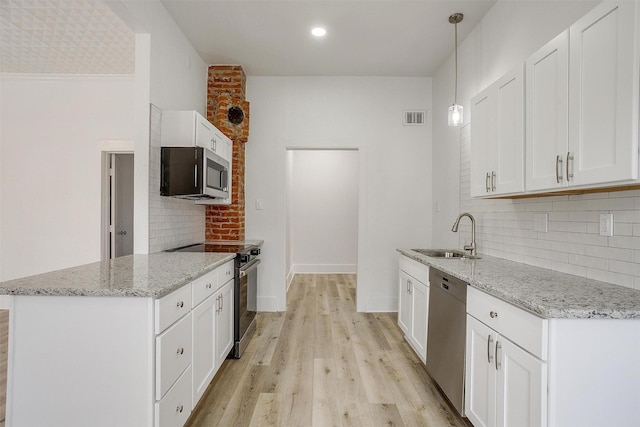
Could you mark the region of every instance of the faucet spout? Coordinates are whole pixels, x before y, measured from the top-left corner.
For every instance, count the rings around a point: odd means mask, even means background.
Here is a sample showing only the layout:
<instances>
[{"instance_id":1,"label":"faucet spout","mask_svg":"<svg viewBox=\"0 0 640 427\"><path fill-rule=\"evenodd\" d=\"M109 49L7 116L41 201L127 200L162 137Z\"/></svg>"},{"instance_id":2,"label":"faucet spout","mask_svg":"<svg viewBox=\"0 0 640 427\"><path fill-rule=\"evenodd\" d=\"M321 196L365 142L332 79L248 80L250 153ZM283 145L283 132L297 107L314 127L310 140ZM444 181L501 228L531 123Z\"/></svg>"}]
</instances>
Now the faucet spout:
<instances>
[{"instance_id":1,"label":"faucet spout","mask_svg":"<svg viewBox=\"0 0 640 427\"><path fill-rule=\"evenodd\" d=\"M476 233L475 218L470 213L466 212L460 214L455 221L451 230L454 232L457 232L461 218L465 216L471 220L472 228L472 237L471 235L472 240L470 245L465 245L464 250L470 251L470 255L472 256L476 255Z\"/></svg>"}]
</instances>

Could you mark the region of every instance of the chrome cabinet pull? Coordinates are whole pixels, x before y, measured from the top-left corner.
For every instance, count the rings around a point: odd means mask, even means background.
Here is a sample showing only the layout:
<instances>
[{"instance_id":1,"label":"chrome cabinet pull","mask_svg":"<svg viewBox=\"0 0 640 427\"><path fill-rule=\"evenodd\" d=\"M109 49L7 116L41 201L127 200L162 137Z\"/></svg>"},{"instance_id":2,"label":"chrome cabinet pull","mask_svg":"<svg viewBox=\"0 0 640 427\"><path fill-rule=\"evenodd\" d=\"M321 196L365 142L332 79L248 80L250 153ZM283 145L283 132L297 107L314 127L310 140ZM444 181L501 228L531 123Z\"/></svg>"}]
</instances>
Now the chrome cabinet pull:
<instances>
[{"instance_id":1,"label":"chrome cabinet pull","mask_svg":"<svg viewBox=\"0 0 640 427\"><path fill-rule=\"evenodd\" d=\"M502 347L499 341L496 341L495 360L495 364L496 370L499 370L501 365L499 358L498 352Z\"/></svg>"},{"instance_id":2,"label":"chrome cabinet pull","mask_svg":"<svg viewBox=\"0 0 640 427\"><path fill-rule=\"evenodd\" d=\"M176 409L176 412L182 413L184 409L184 406L183 405L179 405Z\"/></svg>"},{"instance_id":3,"label":"chrome cabinet pull","mask_svg":"<svg viewBox=\"0 0 640 427\"><path fill-rule=\"evenodd\" d=\"M182 347L177 349L177 354L181 355L184 354L184 348Z\"/></svg>"},{"instance_id":4,"label":"chrome cabinet pull","mask_svg":"<svg viewBox=\"0 0 640 427\"><path fill-rule=\"evenodd\" d=\"M221 304L220 307L220 311L222 311L224 306L224 298L222 294L220 297Z\"/></svg>"},{"instance_id":5,"label":"chrome cabinet pull","mask_svg":"<svg viewBox=\"0 0 640 427\"><path fill-rule=\"evenodd\" d=\"M490 175L487 171L485 181L486 191L486 192L490 192L490 187L489 183L490 177Z\"/></svg>"},{"instance_id":6,"label":"chrome cabinet pull","mask_svg":"<svg viewBox=\"0 0 640 427\"><path fill-rule=\"evenodd\" d=\"M556 179L558 184L562 179L563 181L562 168L563 158L559 155L557 155L556 160Z\"/></svg>"},{"instance_id":7,"label":"chrome cabinet pull","mask_svg":"<svg viewBox=\"0 0 640 427\"><path fill-rule=\"evenodd\" d=\"M184 303L183 301L179 301L177 304L178 309L179 308L183 308L184 307Z\"/></svg>"},{"instance_id":8,"label":"chrome cabinet pull","mask_svg":"<svg viewBox=\"0 0 640 427\"><path fill-rule=\"evenodd\" d=\"M216 298L216 313L219 313L220 309L220 298L219 294Z\"/></svg>"},{"instance_id":9,"label":"chrome cabinet pull","mask_svg":"<svg viewBox=\"0 0 640 427\"><path fill-rule=\"evenodd\" d=\"M211 289L212 286L211 283L208 283L206 286L207 289Z\"/></svg>"},{"instance_id":10,"label":"chrome cabinet pull","mask_svg":"<svg viewBox=\"0 0 640 427\"><path fill-rule=\"evenodd\" d=\"M495 183L496 179L496 173L497 172L493 171L491 173L491 189L494 193L496 191L496 187Z\"/></svg>"},{"instance_id":11,"label":"chrome cabinet pull","mask_svg":"<svg viewBox=\"0 0 640 427\"><path fill-rule=\"evenodd\" d=\"M569 182L571 178L575 177L574 176L573 172L573 163L572 166L572 170L570 173L569 165L569 161L573 162L574 158L574 156L569 152L567 152L566 169L567 182Z\"/></svg>"},{"instance_id":12,"label":"chrome cabinet pull","mask_svg":"<svg viewBox=\"0 0 640 427\"><path fill-rule=\"evenodd\" d=\"M491 318L494 318L498 317L498 313L493 311L489 311L491 312L489 313Z\"/></svg>"},{"instance_id":13,"label":"chrome cabinet pull","mask_svg":"<svg viewBox=\"0 0 640 427\"><path fill-rule=\"evenodd\" d=\"M492 362L491 348L492 346L492 336L490 335L488 336L487 345L487 354L488 364L491 364Z\"/></svg>"},{"instance_id":14,"label":"chrome cabinet pull","mask_svg":"<svg viewBox=\"0 0 640 427\"><path fill-rule=\"evenodd\" d=\"M412 292L412 283L409 279L407 282L408 286L408 293L411 294Z\"/></svg>"}]
</instances>

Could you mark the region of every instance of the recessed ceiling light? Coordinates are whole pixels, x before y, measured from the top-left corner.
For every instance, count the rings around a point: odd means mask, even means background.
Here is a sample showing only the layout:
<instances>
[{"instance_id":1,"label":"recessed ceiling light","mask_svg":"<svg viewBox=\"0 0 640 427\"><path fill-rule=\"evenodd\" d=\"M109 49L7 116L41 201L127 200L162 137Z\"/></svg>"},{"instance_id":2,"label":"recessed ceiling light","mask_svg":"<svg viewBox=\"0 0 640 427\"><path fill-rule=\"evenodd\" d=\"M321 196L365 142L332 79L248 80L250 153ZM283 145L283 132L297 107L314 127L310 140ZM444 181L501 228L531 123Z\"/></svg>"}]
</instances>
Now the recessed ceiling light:
<instances>
[{"instance_id":1,"label":"recessed ceiling light","mask_svg":"<svg viewBox=\"0 0 640 427\"><path fill-rule=\"evenodd\" d=\"M321 27L316 27L311 30L311 34L316 37L322 37L326 35L326 29Z\"/></svg>"}]
</instances>

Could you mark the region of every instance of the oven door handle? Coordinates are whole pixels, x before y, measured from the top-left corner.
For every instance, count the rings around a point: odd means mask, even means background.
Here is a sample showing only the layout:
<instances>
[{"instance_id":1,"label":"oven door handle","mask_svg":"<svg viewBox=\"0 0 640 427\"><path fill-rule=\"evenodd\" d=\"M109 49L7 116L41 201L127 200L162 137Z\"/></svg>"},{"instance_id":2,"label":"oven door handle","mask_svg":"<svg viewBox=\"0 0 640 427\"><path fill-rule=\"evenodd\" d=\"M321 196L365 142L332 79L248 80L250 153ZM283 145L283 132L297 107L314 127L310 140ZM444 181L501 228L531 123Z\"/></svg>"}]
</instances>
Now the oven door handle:
<instances>
[{"instance_id":1,"label":"oven door handle","mask_svg":"<svg viewBox=\"0 0 640 427\"><path fill-rule=\"evenodd\" d=\"M256 259L239 269L239 277L241 278L246 276L249 272L255 268L261 263L261 259Z\"/></svg>"}]
</instances>

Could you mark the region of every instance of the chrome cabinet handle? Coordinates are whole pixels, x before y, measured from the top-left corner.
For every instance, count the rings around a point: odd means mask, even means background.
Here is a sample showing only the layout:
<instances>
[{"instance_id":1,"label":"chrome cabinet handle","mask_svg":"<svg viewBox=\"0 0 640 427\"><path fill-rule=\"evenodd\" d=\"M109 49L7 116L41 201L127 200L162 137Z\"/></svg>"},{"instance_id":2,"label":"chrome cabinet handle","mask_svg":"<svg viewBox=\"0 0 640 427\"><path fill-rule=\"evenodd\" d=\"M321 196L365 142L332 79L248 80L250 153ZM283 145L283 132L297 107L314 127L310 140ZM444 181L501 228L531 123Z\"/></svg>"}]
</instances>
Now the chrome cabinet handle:
<instances>
[{"instance_id":1,"label":"chrome cabinet handle","mask_svg":"<svg viewBox=\"0 0 640 427\"><path fill-rule=\"evenodd\" d=\"M491 173L491 189L494 193L496 191L496 187L495 183L496 179L496 173L497 172L493 171Z\"/></svg>"},{"instance_id":2,"label":"chrome cabinet handle","mask_svg":"<svg viewBox=\"0 0 640 427\"><path fill-rule=\"evenodd\" d=\"M491 312L489 314L491 318L495 318L498 317L498 313L493 311L489 311Z\"/></svg>"},{"instance_id":3,"label":"chrome cabinet handle","mask_svg":"<svg viewBox=\"0 0 640 427\"><path fill-rule=\"evenodd\" d=\"M184 354L184 348L182 347L177 349L177 354L181 355Z\"/></svg>"},{"instance_id":4,"label":"chrome cabinet handle","mask_svg":"<svg viewBox=\"0 0 640 427\"><path fill-rule=\"evenodd\" d=\"M567 152L566 169L567 182L569 182L571 178L575 177L574 176L573 172L570 172L569 166L569 162L574 160L574 156L569 152ZM573 163L572 165L572 170L573 170Z\"/></svg>"},{"instance_id":5,"label":"chrome cabinet handle","mask_svg":"<svg viewBox=\"0 0 640 427\"><path fill-rule=\"evenodd\" d=\"M224 306L224 298L222 294L220 297L220 311L222 311Z\"/></svg>"},{"instance_id":6,"label":"chrome cabinet handle","mask_svg":"<svg viewBox=\"0 0 640 427\"><path fill-rule=\"evenodd\" d=\"M220 298L219 294L216 298L216 313L219 313L220 308L220 304L219 300Z\"/></svg>"},{"instance_id":7,"label":"chrome cabinet handle","mask_svg":"<svg viewBox=\"0 0 640 427\"><path fill-rule=\"evenodd\" d=\"M486 192L489 192L490 190L489 179L490 181L490 175L487 171L485 181Z\"/></svg>"},{"instance_id":8,"label":"chrome cabinet handle","mask_svg":"<svg viewBox=\"0 0 640 427\"><path fill-rule=\"evenodd\" d=\"M559 155L557 155L556 160L556 177L557 183L561 183L559 182L563 180L562 170L563 158Z\"/></svg>"},{"instance_id":9,"label":"chrome cabinet handle","mask_svg":"<svg viewBox=\"0 0 640 427\"><path fill-rule=\"evenodd\" d=\"M490 335L488 335L487 346L487 354L488 364L491 364L492 362L491 348L492 346L492 336Z\"/></svg>"},{"instance_id":10,"label":"chrome cabinet handle","mask_svg":"<svg viewBox=\"0 0 640 427\"><path fill-rule=\"evenodd\" d=\"M211 283L208 283L206 286L207 289L211 289L212 287Z\"/></svg>"},{"instance_id":11,"label":"chrome cabinet handle","mask_svg":"<svg viewBox=\"0 0 640 427\"><path fill-rule=\"evenodd\" d=\"M184 409L184 407L185 406L181 405L176 408L176 412L182 413Z\"/></svg>"},{"instance_id":12,"label":"chrome cabinet handle","mask_svg":"<svg viewBox=\"0 0 640 427\"><path fill-rule=\"evenodd\" d=\"M179 301L177 304L178 309L179 308L183 308L184 307L184 303L183 301Z\"/></svg>"},{"instance_id":13,"label":"chrome cabinet handle","mask_svg":"<svg viewBox=\"0 0 640 427\"><path fill-rule=\"evenodd\" d=\"M502 347L499 341L496 341L495 360L496 371L497 370L499 370L501 365L499 358L498 352Z\"/></svg>"},{"instance_id":14,"label":"chrome cabinet handle","mask_svg":"<svg viewBox=\"0 0 640 427\"><path fill-rule=\"evenodd\" d=\"M411 294L412 292L412 283L409 279L407 282L408 288L408 293Z\"/></svg>"}]
</instances>

